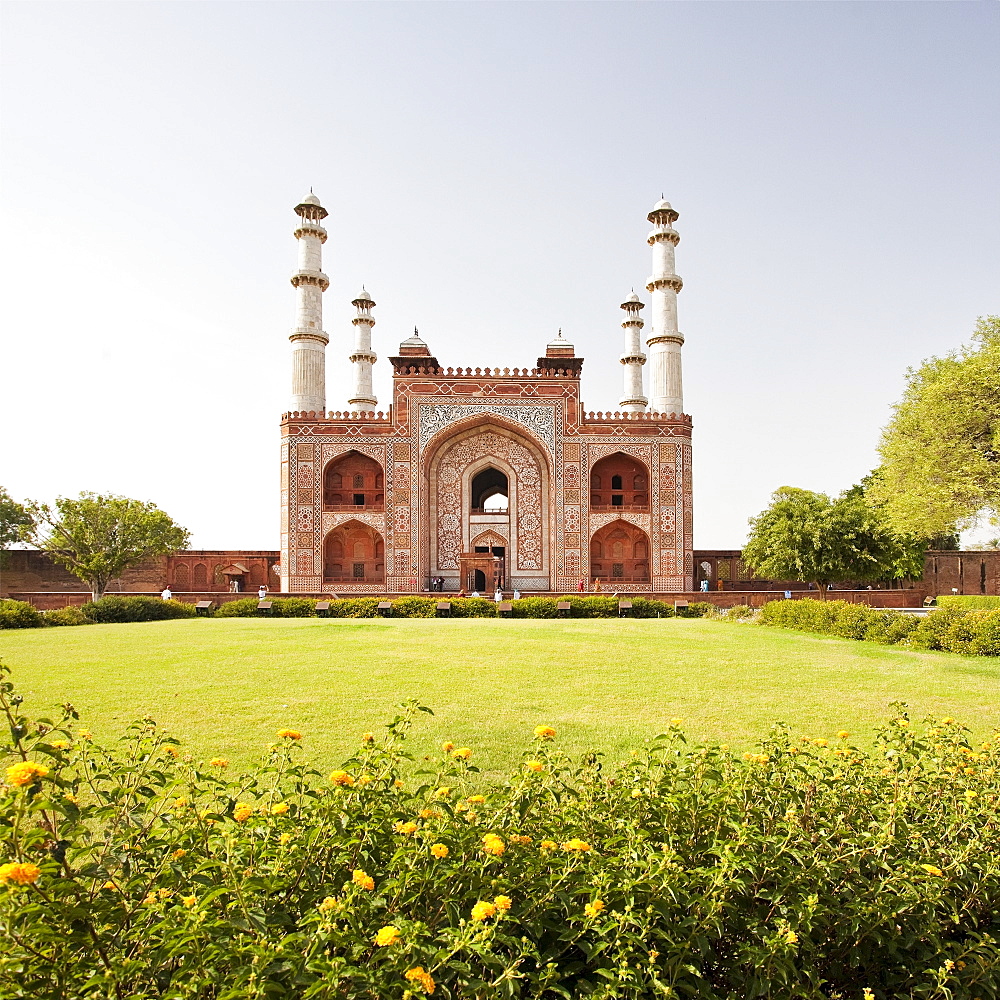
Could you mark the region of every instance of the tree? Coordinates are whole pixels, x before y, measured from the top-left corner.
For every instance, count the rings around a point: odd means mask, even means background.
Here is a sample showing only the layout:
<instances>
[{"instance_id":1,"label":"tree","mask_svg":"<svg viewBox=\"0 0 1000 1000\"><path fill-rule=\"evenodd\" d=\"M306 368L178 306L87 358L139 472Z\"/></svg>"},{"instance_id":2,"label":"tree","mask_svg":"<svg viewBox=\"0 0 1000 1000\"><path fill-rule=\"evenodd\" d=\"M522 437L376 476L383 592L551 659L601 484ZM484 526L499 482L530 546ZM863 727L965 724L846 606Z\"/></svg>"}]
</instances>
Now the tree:
<instances>
[{"instance_id":1,"label":"tree","mask_svg":"<svg viewBox=\"0 0 1000 1000\"><path fill-rule=\"evenodd\" d=\"M168 515L153 504L118 496L84 492L76 499L58 498L54 510L43 504L31 504L29 508L36 526L32 537L38 546L91 587L94 601L102 596L110 580L119 576L127 569L154 557L171 553L185 547L189 540L189 532L175 523Z\"/></svg>"},{"instance_id":2,"label":"tree","mask_svg":"<svg viewBox=\"0 0 1000 1000\"><path fill-rule=\"evenodd\" d=\"M13 499L4 487L0 487L0 551L21 538L24 530L32 524L32 518L27 508Z\"/></svg>"},{"instance_id":3,"label":"tree","mask_svg":"<svg viewBox=\"0 0 1000 1000\"><path fill-rule=\"evenodd\" d=\"M932 358L908 372L906 390L882 436L879 450L882 463L879 477L869 491L871 499L884 507L884 517L897 530L931 535L971 526L983 513L993 518L1000 516L1000 315L978 319L971 344L940 358Z\"/></svg>"},{"instance_id":4,"label":"tree","mask_svg":"<svg viewBox=\"0 0 1000 1000\"><path fill-rule=\"evenodd\" d=\"M866 582L922 576L927 540L910 535L898 535L888 529L878 510L867 501L864 485L852 487L836 497L792 487L780 487L772 496L770 506L750 522L751 532L742 554L743 559L758 575L774 579L794 579L814 583L825 599L827 584L839 581Z\"/></svg>"}]
</instances>

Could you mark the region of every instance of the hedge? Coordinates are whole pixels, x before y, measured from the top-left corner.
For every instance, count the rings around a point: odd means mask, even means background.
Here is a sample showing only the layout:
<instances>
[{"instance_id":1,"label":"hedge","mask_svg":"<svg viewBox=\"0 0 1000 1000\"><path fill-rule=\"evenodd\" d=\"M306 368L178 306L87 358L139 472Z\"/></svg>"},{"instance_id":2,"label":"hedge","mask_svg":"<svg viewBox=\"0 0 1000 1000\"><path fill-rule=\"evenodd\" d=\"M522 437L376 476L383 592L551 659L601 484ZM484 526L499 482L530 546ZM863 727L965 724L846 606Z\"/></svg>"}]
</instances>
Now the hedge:
<instances>
[{"instance_id":1,"label":"hedge","mask_svg":"<svg viewBox=\"0 0 1000 1000\"><path fill-rule=\"evenodd\" d=\"M1000 596L984 595L941 595L936 598L937 606L968 610L1000 610Z\"/></svg>"},{"instance_id":2,"label":"hedge","mask_svg":"<svg viewBox=\"0 0 1000 1000\"><path fill-rule=\"evenodd\" d=\"M193 604L141 595L111 595L78 608L67 608L41 614L24 602L0 601L0 628L11 628L100 623L152 621L194 617L197 612ZM437 597L411 596L393 598L357 597L330 600L324 616L342 618L372 618L378 615L378 604L386 599L392 603L391 618L431 618L436 616L438 601L449 601L451 617L495 618L499 615L498 604L490 598L452 598L441 594ZM524 597L512 602L514 618L556 618L558 601L570 603L569 616L573 618L613 618L619 616L619 597L604 595L568 595L560 598ZM706 602L695 602L675 612L672 602L636 597L627 616L637 618L700 617L714 612L713 604ZM315 617L317 600L298 597L271 597L269 616L290 618ZM262 617L257 596L222 603L211 613L215 617ZM4 613L3 605L17 606L15 610Z\"/></svg>"},{"instance_id":3,"label":"hedge","mask_svg":"<svg viewBox=\"0 0 1000 1000\"><path fill-rule=\"evenodd\" d=\"M841 601L821 601L804 599L771 601L764 605L756 619L759 624L793 629L921 650L940 650L967 655L1000 656L1000 610L964 610L960 607L946 606L919 617L891 609L882 609Z\"/></svg>"},{"instance_id":4,"label":"hedge","mask_svg":"<svg viewBox=\"0 0 1000 1000\"><path fill-rule=\"evenodd\" d=\"M5 1000L157 997L169 1000L369 1000L376 998L651 1000L655 998L822 1000L995 999L1000 991L1000 755L997 739L981 744L951 718L914 725L903 708L878 729L872 750L859 749L846 732L794 736L779 726L751 752L687 744L679 719L614 766L591 753L574 760L558 749L558 733L544 725L525 733L523 763L507 778L485 783L474 767L479 748L445 744L414 773L405 740L419 708L411 703L377 735L364 733L351 760L316 770L303 760L323 758L323 734L282 729L258 768L236 775L219 758L203 762L147 717L104 746L80 728L71 704L54 723L31 719L0 669L0 707L12 739L0 752L8 783L0 789L0 994Z\"/></svg>"},{"instance_id":5,"label":"hedge","mask_svg":"<svg viewBox=\"0 0 1000 1000\"><path fill-rule=\"evenodd\" d=\"M194 605L175 600L165 601L159 598L142 595L107 595L96 601L86 602L79 610L94 623L128 623L167 620L192 617L196 614Z\"/></svg>"}]
</instances>

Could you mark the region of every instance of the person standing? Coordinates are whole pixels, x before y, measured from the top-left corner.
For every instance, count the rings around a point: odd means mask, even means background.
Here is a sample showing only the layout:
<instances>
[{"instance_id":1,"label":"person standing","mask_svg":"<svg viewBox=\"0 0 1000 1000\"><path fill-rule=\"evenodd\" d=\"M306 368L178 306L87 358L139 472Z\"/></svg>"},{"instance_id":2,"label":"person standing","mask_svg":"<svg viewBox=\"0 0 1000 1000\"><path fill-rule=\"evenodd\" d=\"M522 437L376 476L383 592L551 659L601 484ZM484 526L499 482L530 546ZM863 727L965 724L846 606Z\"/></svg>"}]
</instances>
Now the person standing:
<instances>
[{"instance_id":1,"label":"person standing","mask_svg":"<svg viewBox=\"0 0 1000 1000\"><path fill-rule=\"evenodd\" d=\"M267 588L265 584L260 584L258 591L258 600L264 600L267 594Z\"/></svg>"},{"instance_id":2,"label":"person standing","mask_svg":"<svg viewBox=\"0 0 1000 1000\"><path fill-rule=\"evenodd\" d=\"M503 598L502 591L498 585L495 591L494 597L494 601L498 604L502 602Z\"/></svg>"},{"instance_id":3,"label":"person standing","mask_svg":"<svg viewBox=\"0 0 1000 1000\"><path fill-rule=\"evenodd\" d=\"M581 578L578 583L578 587L577 588L579 593L584 593L585 589L585 582L583 578Z\"/></svg>"},{"instance_id":4,"label":"person standing","mask_svg":"<svg viewBox=\"0 0 1000 1000\"><path fill-rule=\"evenodd\" d=\"M168 601L172 599L172 592L167 584L162 591L160 595L163 601Z\"/></svg>"}]
</instances>

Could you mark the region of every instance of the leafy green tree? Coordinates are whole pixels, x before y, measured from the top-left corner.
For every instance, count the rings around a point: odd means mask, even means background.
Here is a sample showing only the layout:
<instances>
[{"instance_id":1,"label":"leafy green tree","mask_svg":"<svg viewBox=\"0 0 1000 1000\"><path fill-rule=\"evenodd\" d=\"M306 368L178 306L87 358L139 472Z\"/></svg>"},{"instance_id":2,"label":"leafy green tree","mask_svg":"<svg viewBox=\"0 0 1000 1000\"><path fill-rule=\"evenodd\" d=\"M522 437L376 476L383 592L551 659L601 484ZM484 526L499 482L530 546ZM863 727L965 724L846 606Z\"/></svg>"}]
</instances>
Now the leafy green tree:
<instances>
[{"instance_id":1,"label":"leafy green tree","mask_svg":"<svg viewBox=\"0 0 1000 1000\"><path fill-rule=\"evenodd\" d=\"M867 501L864 486L858 484L833 499L827 495L793 487L782 487L773 494L768 508L750 522L751 532L742 554L743 559L759 576L775 579L792 579L814 583L825 599L827 584L839 581L866 582L921 576L928 541L911 535L897 535L887 527L879 511Z\"/></svg>"},{"instance_id":2,"label":"leafy green tree","mask_svg":"<svg viewBox=\"0 0 1000 1000\"><path fill-rule=\"evenodd\" d=\"M32 518L27 508L13 499L4 487L0 487L0 549L4 549L15 541L19 540L23 532L32 524Z\"/></svg>"},{"instance_id":3,"label":"leafy green tree","mask_svg":"<svg viewBox=\"0 0 1000 1000\"><path fill-rule=\"evenodd\" d=\"M970 344L941 358L931 358L908 373L908 385L885 430L879 449L882 462L878 479L869 490L870 497L884 508L884 517L897 530L931 535L971 526L980 515L1000 517L1000 316L980 317Z\"/></svg>"},{"instance_id":4,"label":"leafy green tree","mask_svg":"<svg viewBox=\"0 0 1000 1000\"><path fill-rule=\"evenodd\" d=\"M185 547L189 540L189 532L174 522L168 515L153 504L118 496L84 492L76 499L58 498L53 509L44 504L34 503L29 508L35 523L33 538L36 544L90 586L95 601L101 598L110 580L119 576L127 569L154 557L171 553Z\"/></svg>"}]
</instances>

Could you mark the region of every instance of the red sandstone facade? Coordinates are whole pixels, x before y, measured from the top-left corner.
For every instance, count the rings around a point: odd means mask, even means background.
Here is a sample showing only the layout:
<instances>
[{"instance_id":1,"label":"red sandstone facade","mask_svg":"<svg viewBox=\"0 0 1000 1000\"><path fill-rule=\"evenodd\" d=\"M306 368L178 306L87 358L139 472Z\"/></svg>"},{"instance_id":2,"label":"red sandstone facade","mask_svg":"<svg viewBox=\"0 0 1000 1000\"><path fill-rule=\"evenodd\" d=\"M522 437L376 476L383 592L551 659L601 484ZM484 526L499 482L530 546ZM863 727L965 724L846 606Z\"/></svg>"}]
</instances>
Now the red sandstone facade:
<instances>
[{"instance_id":1,"label":"red sandstone facade","mask_svg":"<svg viewBox=\"0 0 1000 1000\"><path fill-rule=\"evenodd\" d=\"M392 594L427 591L439 580L444 591L492 589L495 581L522 592L575 592L581 579L624 593L677 593L692 589L691 419L686 415L650 413L585 413L580 398L581 359L556 346L532 370L442 368L417 337L394 357L394 400L388 414L291 412L282 419L281 544L282 591Z\"/></svg>"}]
</instances>

